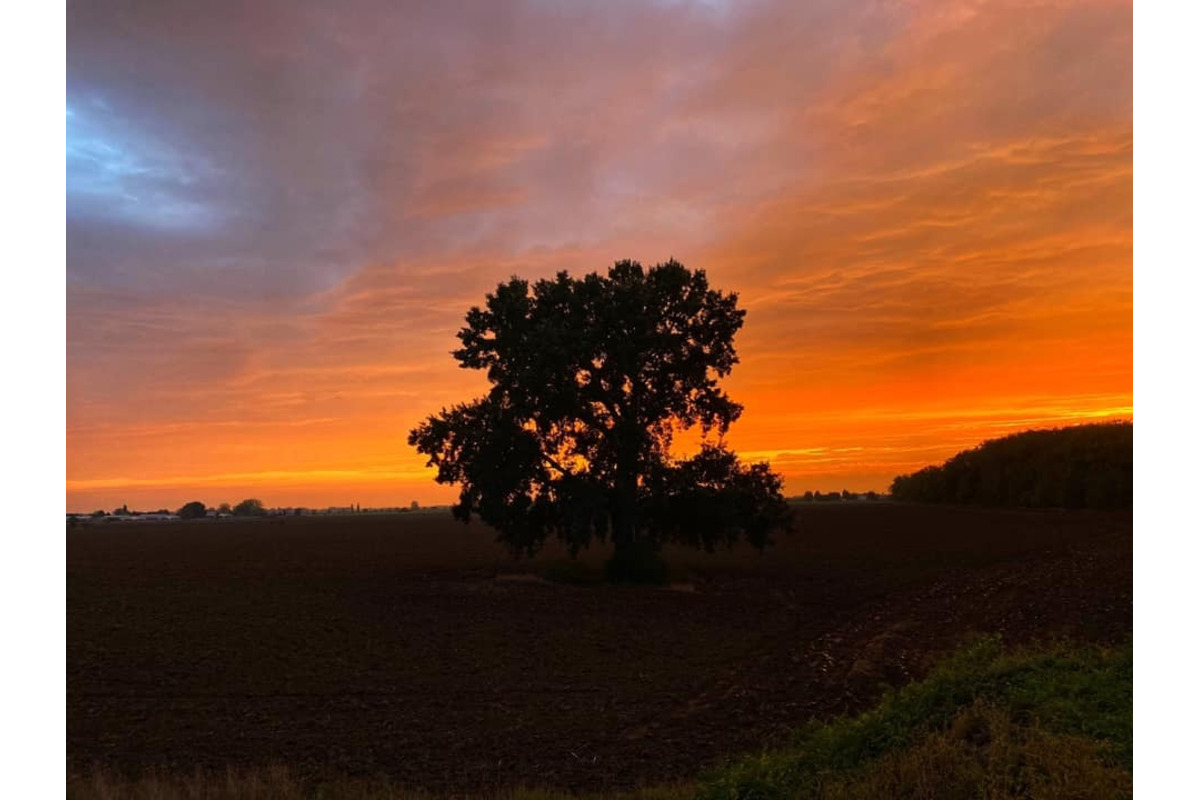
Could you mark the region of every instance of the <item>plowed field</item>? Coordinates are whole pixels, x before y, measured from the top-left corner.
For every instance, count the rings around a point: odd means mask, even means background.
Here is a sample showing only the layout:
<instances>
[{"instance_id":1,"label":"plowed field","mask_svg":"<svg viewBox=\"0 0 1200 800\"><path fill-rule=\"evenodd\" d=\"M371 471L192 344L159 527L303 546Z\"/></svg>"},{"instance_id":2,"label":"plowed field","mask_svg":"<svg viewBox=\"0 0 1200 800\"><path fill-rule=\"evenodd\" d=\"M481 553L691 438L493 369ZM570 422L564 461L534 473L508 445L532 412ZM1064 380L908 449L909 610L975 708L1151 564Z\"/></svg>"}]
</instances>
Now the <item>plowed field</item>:
<instances>
[{"instance_id":1,"label":"plowed field","mask_svg":"<svg viewBox=\"0 0 1200 800\"><path fill-rule=\"evenodd\" d=\"M1120 640L1132 631L1132 516L1128 513L990 511L880 503L800 504L798 530L763 553L666 551L679 582L671 589L562 585L535 577L564 554L552 549L533 561L511 561L482 525L461 526L443 512L262 521L92 525L67 532L67 769L83 770L96 763L132 774L153 766L179 770L286 763L301 774L386 774L408 786L450 791L517 785L598 789L684 779L723 757L762 748L807 720L864 708L885 688L921 675L935 658L974 633L1000 632L1011 642L1062 635L1094 640ZM594 566L606 556L595 548L582 558Z\"/></svg>"}]
</instances>

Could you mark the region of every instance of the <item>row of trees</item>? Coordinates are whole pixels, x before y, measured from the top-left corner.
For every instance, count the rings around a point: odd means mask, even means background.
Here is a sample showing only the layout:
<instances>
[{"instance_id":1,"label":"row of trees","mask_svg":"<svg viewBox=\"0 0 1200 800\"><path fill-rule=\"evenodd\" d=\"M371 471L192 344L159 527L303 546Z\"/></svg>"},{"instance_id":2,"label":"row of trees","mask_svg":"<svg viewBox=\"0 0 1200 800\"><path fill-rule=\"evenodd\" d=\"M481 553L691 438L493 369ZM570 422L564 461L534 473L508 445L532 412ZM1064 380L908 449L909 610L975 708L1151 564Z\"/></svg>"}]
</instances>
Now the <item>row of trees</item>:
<instances>
[{"instance_id":1,"label":"row of trees","mask_svg":"<svg viewBox=\"0 0 1200 800\"><path fill-rule=\"evenodd\" d=\"M267 512L262 502L255 498L248 498L231 507L229 503L222 503L215 510L217 514L231 514L235 516L264 516ZM179 509L177 513L182 519L192 519L205 517L209 510L202 501L191 501Z\"/></svg>"},{"instance_id":2,"label":"row of trees","mask_svg":"<svg viewBox=\"0 0 1200 800\"><path fill-rule=\"evenodd\" d=\"M1062 429L1029 431L989 441L957 455L942 464L897 477L891 487L892 498L903 501L1045 508L1131 508L1133 499L1133 428L1130 422L1081 425Z\"/></svg>"},{"instance_id":3,"label":"row of trees","mask_svg":"<svg viewBox=\"0 0 1200 800\"><path fill-rule=\"evenodd\" d=\"M231 507L230 503L223 503L214 509L209 509L202 501L192 501L185 504L175 512L165 508L147 512L131 511L126 504L112 511L111 516L137 516L143 514L169 514L174 513L182 519L194 519L206 517L210 510L214 511L218 514L238 516L264 516L267 512L262 502L254 498L248 498ZM103 510L95 510L90 516L94 518L102 518L111 515Z\"/></svg>"},{"instance_id":4,"label":"row of trees","mask_svg":"<svg viewBox=\"0 0 1200 800\"><path fill-rule=\"evenodd\" d=\"M102 510L93 511L90 516L96 519L114 516L168 515L173 514L182 519L199 519L213 514L221 516L255 517L273 515L296 515L322 513L362 513L362 507L356 504L345 508L332 508L324 510L307 508L267 509L259 499L248 498L233 506L228 503L222 503L213 509L200 501L190 501L175 511L164 508L152 511L131 511L126 504L110 512ZM377 513L389 513L417 511L422 507L414 499L408 506L376 509L368 509Z\"/></svg>"},{"instance_id":5,"label":"row of trees","mask_svg":"<svg viewBox=\"0 0 1200 800\"><path fill-rule=\"evenodd\" d=\"M807 502L815 502L861 500L876 501L882 498L876 491L870 491L863 493L852 493L845 489L840 492L833 491L825 493L811 491L807 491L797 499Z\"/></svg>"}]
</instances>

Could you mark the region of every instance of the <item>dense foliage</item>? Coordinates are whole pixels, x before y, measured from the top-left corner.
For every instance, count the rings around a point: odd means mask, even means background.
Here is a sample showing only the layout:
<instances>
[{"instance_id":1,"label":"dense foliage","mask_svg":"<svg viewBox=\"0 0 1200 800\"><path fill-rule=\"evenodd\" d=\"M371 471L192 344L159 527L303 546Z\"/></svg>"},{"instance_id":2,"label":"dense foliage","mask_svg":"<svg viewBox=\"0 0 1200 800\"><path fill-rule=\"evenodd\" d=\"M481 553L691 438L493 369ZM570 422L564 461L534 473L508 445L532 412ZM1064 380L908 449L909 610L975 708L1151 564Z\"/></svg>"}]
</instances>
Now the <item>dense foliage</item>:
<instances>
[{"instance_id":1,"label":"dense foliage","mask_svg":"<svg viewBox=\"0 0 1200 800\"><path fill-rule=\"evenodd\" d=\"M176 513L182 519L197 519L205 517L207 512L205 504L200 501L192 501L182 506Z\"/></svg>"},{"instance_id":2,"label":"dense foliage","mask_svg":"<svg viewBox=\"0 0 1200 800\"><path fill-rule=\"evenodd\" d=\"M1084 508L1109 509L1133 507L1133 423L1123 422L1085 425L1053 430L1029 431L986 442L972 449L960 453L939 466L930 466L911 474L897 477L891 486L892 498L904 501L1049 508Z\"/></svg>"},{"instance_id":3,"label":"dense foliage","mask_svg":"<svg viewBox=\"0 0 1200 800\"><path fill-rule=\"evenodd\" d=\"M238 516L265 516L267 512L262 502L255 498L248 498L238 503L232 510L233 515Z\"/></svg>"},{"instance_id":4,"label":"dense foliage","mask_svg":"<svg viewBox=\"0 0 1200 800\"><path fill-rule=\"evenodd\" d=\"M486 396L433 415L410 433L409 442L438 469L437 481L461 486L454 514L465 522L475 514L500 531L500 539L515 553L535 553L548 536L557 535L574 552L594 539L611 538L626 559L669 540L711 548L740 539L762 548L772 530L786 526L791 515L781 493L781 481L766 464L744 465L720 443L709 443L693 458L678 461L669 454L674 434L695 426L722 436L743 410L717 386L738 361L732 342L746 314L737 308L737 295L710 289L705 274L672 261L646 269L636 262L622 260L602 275L594 272L576 280L564 272L533 284L515 277L487 296L485 308L472 307L458 336L463 346L452 354L464 368L484 370L492 387Z\"/></svg>"}]
</instances>

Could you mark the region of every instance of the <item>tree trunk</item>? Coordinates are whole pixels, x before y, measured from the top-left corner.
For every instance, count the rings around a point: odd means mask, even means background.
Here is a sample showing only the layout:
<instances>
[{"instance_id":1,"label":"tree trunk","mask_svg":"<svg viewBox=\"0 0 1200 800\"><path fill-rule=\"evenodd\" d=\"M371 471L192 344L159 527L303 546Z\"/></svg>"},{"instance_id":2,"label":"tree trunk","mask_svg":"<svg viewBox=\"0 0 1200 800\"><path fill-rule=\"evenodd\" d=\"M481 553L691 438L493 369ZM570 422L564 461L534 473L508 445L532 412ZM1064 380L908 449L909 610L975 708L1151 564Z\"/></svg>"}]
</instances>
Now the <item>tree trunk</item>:
<instances>
[{"instance_id":1,"label":"tree trunk","mask_svg":"<svg viewBox=\"0 0 1200 800\"><path fill-rule=\"evenodd\" d=\"M638 463L636 443L628 444L623 443L618 453L618 459L613 514L613 537L615 548L618 554L628 552L634 548L637 538L637 499Z\"/></svg>"},{"instance_id":2,"label":"tree trunk","mask_svg":"<svg viewBox=\"0 0 1200 800\"><path fill-rule=\"evenodd\" d=\"M653 541L640 535L638 516L638 485L637 458L629 462L634 466L618 473L614 495L613 518L614 553L605 566L607 579L612 583L662 585L667 581L667 570Z\"/></svg>"},{"instance_id":3,"label":"tree trunk","mask_svg":"<svg viewBox=\"0 0 1200 800\"><path fill-rule=\"evenodd\" d=\"M619 486L616 493L616 504L613 515L613 523L614 527L613 538L616 550L620 552L632 549L636 541L637 535L636 504L636 483L632 491L626 486Z\"/></svg>"}]
</instances>

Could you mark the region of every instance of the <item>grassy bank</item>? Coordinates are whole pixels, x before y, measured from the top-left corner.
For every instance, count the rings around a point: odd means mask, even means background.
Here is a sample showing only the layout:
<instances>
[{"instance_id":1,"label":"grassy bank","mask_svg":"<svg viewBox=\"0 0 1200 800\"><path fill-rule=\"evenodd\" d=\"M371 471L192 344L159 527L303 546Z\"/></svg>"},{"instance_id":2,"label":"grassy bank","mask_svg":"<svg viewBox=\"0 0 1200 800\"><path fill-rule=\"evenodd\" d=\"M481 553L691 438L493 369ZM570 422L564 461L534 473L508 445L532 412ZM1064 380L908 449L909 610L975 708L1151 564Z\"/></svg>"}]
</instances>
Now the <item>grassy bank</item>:
<instances>
[{"instance_id":1,"label":"grassy bank","mask_svg":"<svg viewBox=\"0 0 1200 800\"><path fill-rule=\"evenodd\" d=\"M923 681L909 685L864 715L811 725L797 733L790 747L733 763L702 776L697 796L702 800L770 800L774 798L962 798L1082 798L1095 799L1132 797L1132 644L1115 650L1061 646L1042 650L1005 652L997 639L985 639L961 651Z\"/></svg>"}]
</instances>

